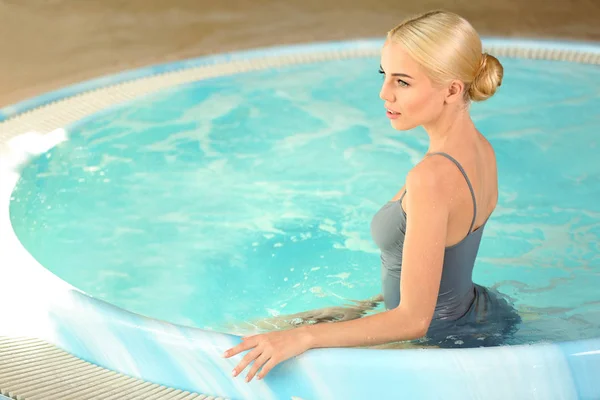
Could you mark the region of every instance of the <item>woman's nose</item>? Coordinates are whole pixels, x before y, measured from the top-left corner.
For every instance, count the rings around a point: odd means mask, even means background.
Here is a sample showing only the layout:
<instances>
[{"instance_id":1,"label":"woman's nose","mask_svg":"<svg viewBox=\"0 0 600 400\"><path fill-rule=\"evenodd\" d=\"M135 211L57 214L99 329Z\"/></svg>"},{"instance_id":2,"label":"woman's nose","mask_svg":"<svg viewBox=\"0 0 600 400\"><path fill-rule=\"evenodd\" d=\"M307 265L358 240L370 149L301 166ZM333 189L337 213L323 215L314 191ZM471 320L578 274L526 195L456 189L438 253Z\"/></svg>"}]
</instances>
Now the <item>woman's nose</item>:
<instances>
[{"instance_id":1,"label":"woman's nose","mask_svg":"<svg viewBox=\"0 0 600 400\"><path fill-rule=\"evenodd\" d=\"M384 84L381 89L380 92L379 96L382 100L390 102L392 102L394 101L394 97L392 91Z\"/></svg>"}]
</instances>

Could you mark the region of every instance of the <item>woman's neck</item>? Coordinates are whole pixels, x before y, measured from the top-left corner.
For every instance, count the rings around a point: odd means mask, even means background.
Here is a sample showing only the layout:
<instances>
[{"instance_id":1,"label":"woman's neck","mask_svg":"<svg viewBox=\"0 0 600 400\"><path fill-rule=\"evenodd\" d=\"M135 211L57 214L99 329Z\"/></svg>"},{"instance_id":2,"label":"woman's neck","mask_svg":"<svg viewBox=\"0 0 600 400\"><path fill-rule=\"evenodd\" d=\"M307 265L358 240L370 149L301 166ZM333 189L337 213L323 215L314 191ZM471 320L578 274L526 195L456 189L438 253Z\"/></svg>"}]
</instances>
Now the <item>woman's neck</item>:
<instances>
[{"instance_id":1,"label":"woman's neck","mask_svg":"<svg viewBox=\"0 0 600 400\"><path fill-rule=\"evenodd\" d=\"M477 131L471 118L467 107L453 107L447 106L438 118L431 123L423 126L428 134L430 143L428 152L435 152L454 147L457 144L463 143L476 136Z\"/></svg>"}]
</instances>

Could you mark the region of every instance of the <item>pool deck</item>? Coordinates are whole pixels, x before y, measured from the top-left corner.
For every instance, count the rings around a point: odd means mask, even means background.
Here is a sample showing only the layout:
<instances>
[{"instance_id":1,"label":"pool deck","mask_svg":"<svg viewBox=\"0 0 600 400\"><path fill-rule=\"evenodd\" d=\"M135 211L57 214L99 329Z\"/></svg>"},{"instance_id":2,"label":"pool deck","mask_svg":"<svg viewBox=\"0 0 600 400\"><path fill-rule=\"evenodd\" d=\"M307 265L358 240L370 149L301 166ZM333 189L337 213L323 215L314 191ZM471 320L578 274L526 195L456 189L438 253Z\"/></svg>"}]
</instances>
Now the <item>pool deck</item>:
<instances>
[{"instance_id":1,"label":"pool deck","mask_svg":"<svg viewBox=\"0 0 600 400\"><path fill-rule=\"evenodd\" d=\"M313 42L345 40L368 37L380 37L407 15L437 8L444 8L466 16L483 36L585 40L600 41L600 2L592 0L558 0L536 1L509 0L497 1L428 0L424 1L390 0L371 1L365 0L332 1L312 0L240 0L232 7L231 3L202 0L178 0L171 2L159 0L113 0L91 1L55 0L24 0L10 2L0 1L0 36L8 40L0 40L0 108L64 86L103 75L153 64L256 47Z\"/></svg>"},{"instance_id":2,"label":"pool deck","mask_svg":"<svg viewBox=\"0 0 600 400\"><path fill-rule=\"evenodd\" d=\"M73 399L106 400L226 400L225 398L206 395L179 390L148 382L105 369L80 359L42 340L24 337L10 338L0 337L0 400L12 399L23 400L58 400Z\"/></svg>"}]
</instances>

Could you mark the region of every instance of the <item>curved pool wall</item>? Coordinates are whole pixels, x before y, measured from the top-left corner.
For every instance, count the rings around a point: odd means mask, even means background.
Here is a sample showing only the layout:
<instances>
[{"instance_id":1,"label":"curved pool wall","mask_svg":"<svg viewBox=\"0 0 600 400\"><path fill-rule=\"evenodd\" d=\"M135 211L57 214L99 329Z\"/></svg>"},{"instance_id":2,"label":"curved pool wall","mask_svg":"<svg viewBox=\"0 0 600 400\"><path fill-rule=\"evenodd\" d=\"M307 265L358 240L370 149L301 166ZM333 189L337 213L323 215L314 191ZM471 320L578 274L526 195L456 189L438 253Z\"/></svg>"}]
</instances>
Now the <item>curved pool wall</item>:
<instances>
[{"instance_id":1,"label":"curved pool wall","mask_svg":"<svg viewBox=\"0 0 600 400\"><path fill-rule=\"evenodd\" d=\"M20 243L11 226L9 212L11 193L19 178L19 165L26 163L28 154L41 154L68 137L68 125L82 118L128 100L164 88L204 78L281 65L348 57L377 56L382 43L380 39L278 47L205 57L135 70L78 84L28 100L0 110L0 283L0 336L31 336L45 340L81 358L106 368L156 383L184 390L222 396L234 399L344 399L433 398L456 399L480 398L491 399L600 399L600 338L581 341L471 349L383 350L359 349L315 349L277 366L265 380L246 383L242 376L232 379L231 371L241 356L226 360L221 357L223 351L239 342L238 336L180 326L140 316L91 297L63 281L39 264ZM485 49L496 56L540 58L600 64L600 44L513 40L484 38Z\"/></svg>"}]
</instances>

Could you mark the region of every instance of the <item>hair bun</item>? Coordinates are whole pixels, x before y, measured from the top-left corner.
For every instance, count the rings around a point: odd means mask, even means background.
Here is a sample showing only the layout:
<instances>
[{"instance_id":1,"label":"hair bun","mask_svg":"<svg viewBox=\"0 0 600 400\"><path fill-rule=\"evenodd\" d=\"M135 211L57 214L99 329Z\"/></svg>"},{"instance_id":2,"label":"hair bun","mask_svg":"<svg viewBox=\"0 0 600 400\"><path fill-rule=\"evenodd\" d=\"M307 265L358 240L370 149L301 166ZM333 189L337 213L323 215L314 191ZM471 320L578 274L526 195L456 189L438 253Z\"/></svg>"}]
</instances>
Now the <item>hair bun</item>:
<instances>
[{"instance_id":1,"label":"hair bun","mask_svg":"<svg viewBox=\"0 0 600 400\"><path fill-rule=\"evenodd\" d=\"M474 79L469 88L468 94L471 100L476 101L482 101L487 99L493 95L499 86L501 86L503 75L503 67L499 60L495 57L486 53L483 53L481 59L481 63L477 71Z\"/></svg>"}]
</instances>

